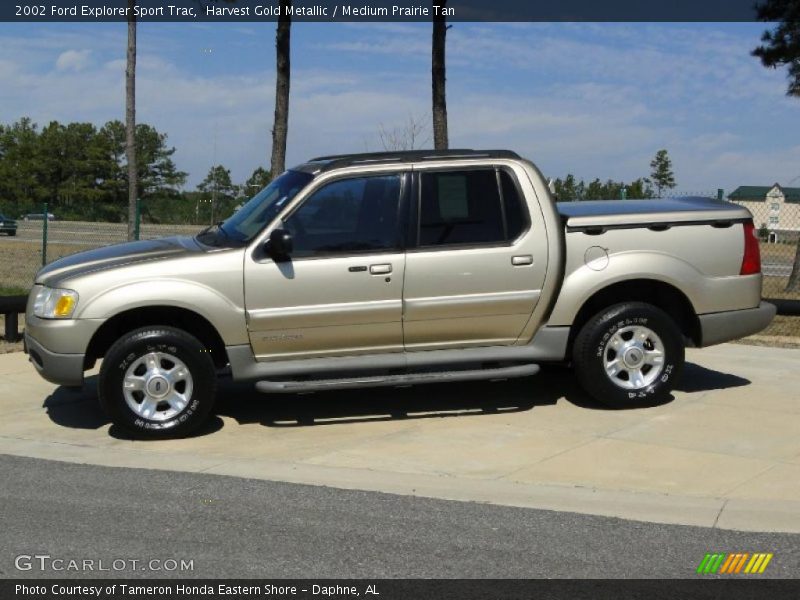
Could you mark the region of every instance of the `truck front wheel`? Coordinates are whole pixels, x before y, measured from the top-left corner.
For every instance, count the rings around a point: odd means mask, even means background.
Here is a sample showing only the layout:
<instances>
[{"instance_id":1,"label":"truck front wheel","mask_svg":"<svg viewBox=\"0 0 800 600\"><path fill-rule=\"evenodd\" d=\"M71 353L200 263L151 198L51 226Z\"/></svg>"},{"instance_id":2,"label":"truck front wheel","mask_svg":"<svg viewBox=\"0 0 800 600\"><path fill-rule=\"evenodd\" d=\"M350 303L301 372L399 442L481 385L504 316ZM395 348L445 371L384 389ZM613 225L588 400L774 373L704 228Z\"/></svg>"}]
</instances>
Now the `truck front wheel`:
<instances>
[{"instance_id":1,"label":"truck front wheel","mask_svg":"<svg viewBox=\"0 0 800 600\"><path fill-rule=\"evenodd\" d=\"M182 437L192 432L206 420L213 406L216 392L216 373L214 364L209 352L195 337L179 329L159 326L141 328L128 333L111 346L104 359L100 371L98 393L101 405L115 424L142 438Z\"/></svg>"},{"instance_id":2,"label":"truck front wheel","mask_svg":"<svg viewBox=\"0 0 800 600\"><path fill-rule=\"evenodd\" d=\"M685 351L683 336L674 321L663 311L652 305L639 302L628 302L611 306L592 317L579 332L573 347L573 363L579 381L586 392L605 405L616 408L629 408L656 404L666 401L682 371Z\"/></svg>"}]
</instances>

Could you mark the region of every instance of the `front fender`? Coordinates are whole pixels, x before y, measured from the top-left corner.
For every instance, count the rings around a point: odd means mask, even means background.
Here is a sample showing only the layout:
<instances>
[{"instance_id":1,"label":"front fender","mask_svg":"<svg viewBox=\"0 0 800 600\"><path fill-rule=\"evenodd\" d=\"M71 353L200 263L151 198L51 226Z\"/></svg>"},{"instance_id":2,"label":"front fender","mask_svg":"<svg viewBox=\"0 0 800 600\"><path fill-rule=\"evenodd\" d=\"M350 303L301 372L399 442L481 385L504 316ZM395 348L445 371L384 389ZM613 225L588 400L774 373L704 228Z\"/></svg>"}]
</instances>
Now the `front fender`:
<instances>
[{"instance_id":1,"label":"front fender","mask_svg":"<svg viewBox=\"0 0 800 600\"><path fill-rule=\"evenodd\" d=\"M92 297L84 305L82 297L79 302L77 319L107 319L124 312L142 307L163 306L181 308L197 313L202 316L214 326L226 345L248 344L249 340L247 333L244 307L236 304L229 298L214 289L199 283L177 279L160 279L156 281L151 280L123 284L106 290Z\"/></svg>"}]
</instances>

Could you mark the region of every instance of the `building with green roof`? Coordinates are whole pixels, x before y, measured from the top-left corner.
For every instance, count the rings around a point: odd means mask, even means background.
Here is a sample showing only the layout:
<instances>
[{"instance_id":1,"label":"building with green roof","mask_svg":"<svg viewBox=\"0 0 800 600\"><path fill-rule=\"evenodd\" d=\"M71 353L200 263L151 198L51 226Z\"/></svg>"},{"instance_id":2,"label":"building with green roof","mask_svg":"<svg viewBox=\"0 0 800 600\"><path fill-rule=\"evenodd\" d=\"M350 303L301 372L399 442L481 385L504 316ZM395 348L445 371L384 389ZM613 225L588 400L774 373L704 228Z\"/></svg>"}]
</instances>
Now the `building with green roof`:
<instances>
[{"instance_id":1,"label":"building with green roof","mask_svg":"<svg viewBox=\"0 0 800 600\"><path fill-rule=\"evenodd\" d=\"M753 214L755 225L768 241L772 242L787 241L792 242L797 240L800 235L800 188L784 187L777 183L771 186L740 186L728 196L728 200L746 207Z\"/></svg>"}]
</instances>

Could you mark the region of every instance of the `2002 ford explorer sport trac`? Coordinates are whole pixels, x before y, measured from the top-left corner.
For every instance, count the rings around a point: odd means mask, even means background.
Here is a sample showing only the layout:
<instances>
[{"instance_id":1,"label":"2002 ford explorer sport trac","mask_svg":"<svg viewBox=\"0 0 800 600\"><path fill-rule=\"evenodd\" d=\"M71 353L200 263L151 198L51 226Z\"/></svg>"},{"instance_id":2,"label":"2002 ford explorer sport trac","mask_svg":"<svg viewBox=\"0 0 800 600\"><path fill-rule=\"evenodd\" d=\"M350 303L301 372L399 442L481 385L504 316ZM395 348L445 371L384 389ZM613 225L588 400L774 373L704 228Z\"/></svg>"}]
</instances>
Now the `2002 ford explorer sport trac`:
<instances>
[{"instance_id":1,"label":"2002 ford explorer sport trac","mask_svg":"<svg viewBox=\"0 0 800 600\"><path fill-rule=\"evenodd\" d=\"M82 252L53 262L38 273L27 305L25 339L31 361L46 380L67 386L82 386L84 374L100 357L99 400L114 422L145 437L183 436L202 424L213 408L219 374L253 382L262 393L302 392L366 386L403 386L438 381L501 379L534 375L543 362L570 362L583 388L600 402L620 408L666 398L682 372L685 345L707 346L755 333L772 321L775 307L761 302L760 256L750 212L734 204L701 198L555 203L539 170L511 151L447 150L332 156L313 159L282 174L227 220L194 236L133 242Z\"/></svg>"}]
</instances>

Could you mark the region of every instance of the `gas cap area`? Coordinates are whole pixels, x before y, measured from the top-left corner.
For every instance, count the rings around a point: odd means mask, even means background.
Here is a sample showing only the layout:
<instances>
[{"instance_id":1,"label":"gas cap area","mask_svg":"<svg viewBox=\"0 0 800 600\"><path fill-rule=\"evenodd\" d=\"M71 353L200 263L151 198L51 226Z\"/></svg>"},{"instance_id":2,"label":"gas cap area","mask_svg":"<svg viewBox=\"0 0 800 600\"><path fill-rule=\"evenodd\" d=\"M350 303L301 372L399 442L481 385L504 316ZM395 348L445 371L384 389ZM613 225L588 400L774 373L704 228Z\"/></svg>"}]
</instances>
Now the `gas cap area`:
<instances>
[{"instance_id":1,"label":"gas cap area","mask_svg":"<svg viewBox=\"0 0 800 600\"><path fill-rule=\"evenodd\" d=\"M609 265L609 258L607 249L599 246L592 246L585 251L584 259L586 266L595 271L602 271Z\"/></svg>"}]
</instances>

